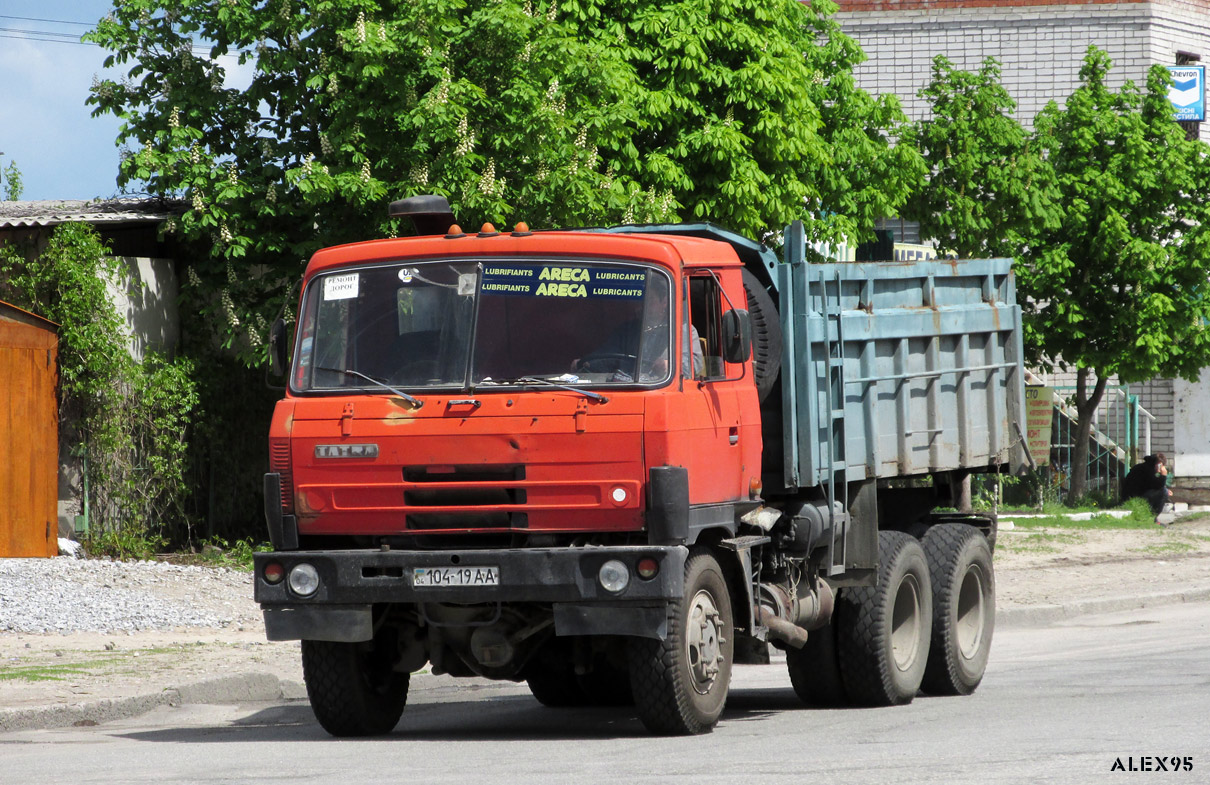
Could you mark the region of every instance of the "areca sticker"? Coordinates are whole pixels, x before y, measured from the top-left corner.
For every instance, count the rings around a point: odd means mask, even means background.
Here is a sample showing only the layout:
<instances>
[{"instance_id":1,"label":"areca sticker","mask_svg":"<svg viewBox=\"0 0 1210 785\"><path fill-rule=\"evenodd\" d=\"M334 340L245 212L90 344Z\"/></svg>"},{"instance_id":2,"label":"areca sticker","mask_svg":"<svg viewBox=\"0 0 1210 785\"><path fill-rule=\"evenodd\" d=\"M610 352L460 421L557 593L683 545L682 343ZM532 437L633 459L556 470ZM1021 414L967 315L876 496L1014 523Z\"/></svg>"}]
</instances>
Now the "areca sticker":
<instances>
[{"instance_id":1,"label":"areca sticker","mask_svg":"<svg viewBox=\"0 0 1210 785\"><path fill-rule=\"evenodd\" d=\"M359 273L336 275L329 276L324 279L323 297L325 301L354 298L358 295L359 281Z\"/></svg>"}]
</instances>

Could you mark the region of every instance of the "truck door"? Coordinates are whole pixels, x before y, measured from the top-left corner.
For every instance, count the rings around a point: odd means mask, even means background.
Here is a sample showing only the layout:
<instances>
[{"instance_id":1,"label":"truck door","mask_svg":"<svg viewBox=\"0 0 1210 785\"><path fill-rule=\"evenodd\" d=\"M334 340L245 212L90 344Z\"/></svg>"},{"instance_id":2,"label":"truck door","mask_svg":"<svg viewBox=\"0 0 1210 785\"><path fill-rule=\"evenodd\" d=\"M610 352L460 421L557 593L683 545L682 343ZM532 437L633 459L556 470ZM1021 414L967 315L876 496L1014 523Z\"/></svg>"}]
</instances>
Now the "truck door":
<instances>
[{"instance_id":1,"label":"truck door","mask_svg":"<svg viewBox=\"0 0 1210 785\"><path fill-rule=\"evenodd\" d=\"M749 476L759 474L759 424L755 433L745 435L740 396L743 384L753 384L742 365L727 365L722 356L722 314L728 307L716 277L707 273L690 275L685 280L681 325L679 332L685 431L691 504L704 504L747 499ZM757 439L755 462L751 458L753 437Z\"/></svg>"}]
</instances>

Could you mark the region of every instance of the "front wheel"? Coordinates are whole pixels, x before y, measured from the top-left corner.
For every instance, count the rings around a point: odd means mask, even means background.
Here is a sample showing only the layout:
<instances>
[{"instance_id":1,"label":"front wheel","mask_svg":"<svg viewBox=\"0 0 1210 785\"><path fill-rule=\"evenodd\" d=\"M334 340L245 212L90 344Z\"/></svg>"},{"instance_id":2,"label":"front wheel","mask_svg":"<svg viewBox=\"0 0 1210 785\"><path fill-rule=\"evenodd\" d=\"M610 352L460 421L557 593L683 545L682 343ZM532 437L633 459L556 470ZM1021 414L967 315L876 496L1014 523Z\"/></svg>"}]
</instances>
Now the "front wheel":
<instances>
[{"instance_id":1,"label":"front wheel","mask_svg":"<svg viewBox=\"0 0 1210 785\"><path fill-rule=\"evenodd\" d=\"M632 691L640 720L651 732L672 735L708 733L717 723L726 702L734 656L734 633L731 603L725 579L716 559L706 551L696 551L686 563L683 596L670 604L668 615L668 635L663 641L645 638L630 639L628 649Z\"/></svg>"},{"instance_id":2,"label":"front wheel","mask_svg":"<svg viewBox=\"0 0 1210 785\"><path fill-rule=\"evenodd\" d=\"M354 643L302 640L301 645L304 677L311 706L320 725L334 737L354 737L387 734L396 726L405 708L411 674L394 672L390 647L372 642Z\"/></svg>"}]
</instances>

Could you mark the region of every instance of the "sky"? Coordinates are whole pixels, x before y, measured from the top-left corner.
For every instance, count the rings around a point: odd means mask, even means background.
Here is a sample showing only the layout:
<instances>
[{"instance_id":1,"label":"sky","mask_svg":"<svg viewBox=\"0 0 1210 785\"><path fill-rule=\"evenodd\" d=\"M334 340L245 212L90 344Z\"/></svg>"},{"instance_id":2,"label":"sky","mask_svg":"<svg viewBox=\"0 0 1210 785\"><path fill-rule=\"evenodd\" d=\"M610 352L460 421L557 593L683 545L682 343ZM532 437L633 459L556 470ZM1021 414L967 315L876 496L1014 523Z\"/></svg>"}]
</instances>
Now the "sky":
<instances>
[{"instance_id":1,"label":"sky","mask_svg":"<svg viewBox=\"0 0 1210 785\"><path fill-rule=\"evenodd\" d=\"M112 116L93 118L86 102L94 76L102 75L106 52L96 45L64 41L78 38L111 8L110 0L0 0L0 154L0 169L15 161L23 176L23 199L87 199L117 195L116 179L119 156L115 141L120 123Z\"/></svg>"},{"instance_id":2,"label":"sky","mask_svg":"<svg viewBox=\"0 0 1210 785\"><path fill-rule=\"evenodd\" d=\"M112 8L113 0L0 0L0 171L14 161L22 175L23 200L91 199L121 195L116 183L120 151L115 143L121 122L111 115L92 117L92 107L85 103L95 77L122 78L125 69L107 72L102 65L108 53L97 45L80 43L78 39ZM250 66L241 68L228 62L228 86L245 86L251 77Z\"/></svg>"}]
</instances>

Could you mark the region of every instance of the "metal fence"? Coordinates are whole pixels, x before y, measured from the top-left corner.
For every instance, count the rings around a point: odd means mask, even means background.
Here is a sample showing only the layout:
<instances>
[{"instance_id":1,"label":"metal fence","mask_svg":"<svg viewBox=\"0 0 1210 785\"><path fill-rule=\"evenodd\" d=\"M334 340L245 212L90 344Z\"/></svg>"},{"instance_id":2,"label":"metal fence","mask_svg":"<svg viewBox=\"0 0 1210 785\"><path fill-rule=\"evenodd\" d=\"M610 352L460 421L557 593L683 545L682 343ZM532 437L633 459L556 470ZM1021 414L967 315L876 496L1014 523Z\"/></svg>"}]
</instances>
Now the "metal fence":
<instances>
[{"instance_id":1,"label":"metal fence","mask_svg":"<svg viewBox=\"0 0 1210 785\"><path fill-rule=\"evenodd\" d=\"M1085 472L1087 492L1100 492L1110 498L1118 497L1120 481L1130 467L1151 451L1151 423L1156 418L1139 404L1139 395L1130 394L1127 386L1109 387L1094 415L1089 441L1088 464L1081 469ZM1052 428L1050 478L1062 497L1069 490L1073 470L1072 461L1075 445L1077 412L1074 403L1075 386L1049 385L1054 392L1054 413Z\"/></svg>"}]
</instances>

